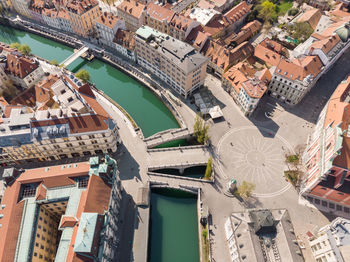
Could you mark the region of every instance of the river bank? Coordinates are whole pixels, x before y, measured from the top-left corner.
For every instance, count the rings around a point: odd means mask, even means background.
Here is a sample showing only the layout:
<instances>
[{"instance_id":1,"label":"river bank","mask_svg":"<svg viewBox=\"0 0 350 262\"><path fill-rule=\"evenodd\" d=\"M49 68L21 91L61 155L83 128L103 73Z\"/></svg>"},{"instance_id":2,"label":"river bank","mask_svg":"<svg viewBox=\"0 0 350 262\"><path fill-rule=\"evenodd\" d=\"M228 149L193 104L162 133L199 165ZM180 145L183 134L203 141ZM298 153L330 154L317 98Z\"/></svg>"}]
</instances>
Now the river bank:
<instances>
[{"instance_id":1,"label":"river bank","mask_svg":"<svg viewBox=\"0 0 350 262\"><path fill-rule=\"evenodd\" d=\"M147 137L164 130L179 127L179 123L172 113L167 105L146 86L140 83L130 76L121 72L120 67L116 68L108 63L95 59L93 62L82 62L81 68L85 69L90 72L91 80L95 84L97 89L102 91L113 100L117 102L135 121L142 131L144 136ZM0 26L0 40L8 43L15 42L25 43L31 46L33 54L48 60L56 59L62 61L74 52L71 48L57 43L40 36L34 35L30 32L19 31L15 28Z\"/></svg>"}]
</instances>

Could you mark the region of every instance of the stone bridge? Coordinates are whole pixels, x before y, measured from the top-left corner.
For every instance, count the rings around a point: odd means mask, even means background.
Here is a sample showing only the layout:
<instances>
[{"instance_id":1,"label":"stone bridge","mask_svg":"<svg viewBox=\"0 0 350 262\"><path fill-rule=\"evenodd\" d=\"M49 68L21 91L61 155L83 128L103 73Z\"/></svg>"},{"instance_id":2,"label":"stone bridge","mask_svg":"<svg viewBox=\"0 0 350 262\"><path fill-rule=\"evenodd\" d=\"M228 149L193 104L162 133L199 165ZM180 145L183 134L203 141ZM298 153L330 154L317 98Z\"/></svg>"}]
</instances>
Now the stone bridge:
<instances>
[{"instance_id":1,"label":"stone bridge","mask_svg":"<svg viewBox=\"0 0 350 262\"><path fill-rule=\"evenodd\" d=\"M193 133L186 128L179 128L175 129L170 129L165 131L159 132L149 137L144 139L144 141L146 144L147 148L152 148L157 146L174 140L183 139L191 137Z\"/></svg>"},{"instance_id":2,"label":"stone bridge","mask_svg":"<svg viewBox=\"0 0 350 262\"><path fill-rule=\"evenodd\" d=\"M160 149L152 149L147 151L148 171L152 171L160 169L166 169L170 168L179 169L181 174L186 168L197 166L204 166L207 164L208 160L211 155L206 146L186 146L184 147L180 147Z\"/></svg>"},{"instance_id":3,"label":"stone bridge","mask_svg":"<svg viewBox=\"0 0 350 262\"><path fill-rule=\"evenodd\" d=\"M89 48L85 46L82 46L82 47L67 58L60 64L64 66L62 67L66 67L68 66L78 58L82 55L89 50Z\"/></svg>"}]
</instances>

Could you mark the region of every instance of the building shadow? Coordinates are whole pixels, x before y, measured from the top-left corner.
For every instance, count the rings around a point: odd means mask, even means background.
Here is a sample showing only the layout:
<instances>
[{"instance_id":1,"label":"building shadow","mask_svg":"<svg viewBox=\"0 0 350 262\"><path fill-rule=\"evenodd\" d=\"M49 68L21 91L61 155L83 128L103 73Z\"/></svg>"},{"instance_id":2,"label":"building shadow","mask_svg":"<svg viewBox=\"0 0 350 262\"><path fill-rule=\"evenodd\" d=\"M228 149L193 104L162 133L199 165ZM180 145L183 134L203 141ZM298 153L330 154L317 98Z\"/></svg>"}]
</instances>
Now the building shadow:
<instances>
[{"instance_id":1,"label":"building shadow","mask_svg":"<svg viewBox=\"0 0 350 262\"><path fill-rule=\"evenodd\" d=\"M321 76L314 86L297 105L293 106L275 98L270 97L269 101L273 101L286 111L299 117L310 123L316 123L319 115L322 110L341 81L345 79L349 73L350 63L350 49L345 53L344 53L325 74ZM260 106L260 102L258 106Z\"/></svg>"},{"instance_id":2,"label":"building shadow","mask_svg":"<svg viewBox=\"0 0 350 262\"><path fill-rule=\"evenodd\" d=\"M136 178L141 179L140 172L140 167L139 165L134 158L123 144L121 144L118 148L116 159L118 163L118 168L120 175L120 179L123 180L128 180Z\"/></svg>"},{"instance_id":3,"label":"building shadow","mask_svg":"<svg viewBox=\"0 0 350 262\"><path fill-rule=\"evenodd\" d=\"M123 194L123 201L120 209L123 213L119 222L119 228L121 228L121 235L119 236L120 242L117 251L117 255L114 260L115 262L119 261L124 262L130 262L130 257L132 250L132 245L134 234L134 225L135 217L137 209L134 201L131 195L130 195L124 191Z\"/></svg>"}]
</instances>

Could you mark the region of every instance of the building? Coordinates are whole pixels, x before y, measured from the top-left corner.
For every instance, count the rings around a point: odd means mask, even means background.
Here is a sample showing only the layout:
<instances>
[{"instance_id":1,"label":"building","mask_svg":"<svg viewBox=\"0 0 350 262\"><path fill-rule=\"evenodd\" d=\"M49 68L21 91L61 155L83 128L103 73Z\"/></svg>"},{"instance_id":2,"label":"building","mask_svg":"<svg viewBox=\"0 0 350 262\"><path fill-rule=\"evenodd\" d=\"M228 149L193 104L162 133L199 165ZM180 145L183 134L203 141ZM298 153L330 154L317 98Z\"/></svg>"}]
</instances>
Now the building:
<instances>
[{"instance_id":1,"label":"building","mask_svg":"<svg viewBox=\"0 0 350 262\"><path fill-rule=\"evenodd\" d=\"M197 28L193 29L190 34L189 34L185 40L185 42L193 46L197 51L201 52L202 50L207 44L210 40L210 34L200 31L197 26Z\"/></svg>"},{"instance_id":2,"label":"building","mask_svg":"<svg viewBox=\"0 0 350 262\"><path fill-rule=\"evenodd\" d=\"M316 262L343 262L350 261L350 220L338 217L329 224L318 230L317 234L309 238L309 243L311 247L312 252Z\"/></svg>"},{"instance_id":3,"label":"building","mask_svg":"<svg viewBox=\"0 0 350 262\"><path fill-rule=\"evenodd\" d=\"M349 149L350 142L349 123L349 112L350 104L349 100L350 90L350 76L348 76L337 88L322 111L317 122L314 133L309 138L307 142L307 146L302 159L306 170L306 175L302 183L300 194L305 197L320 209L326 212L332 212L339 215L350 215L350 183L348 178L350 174Z\"/></svg>"},{"instance_id":4,"label":"building","mask_svg":"<svg viewBox=\"0 0 350 262\"><path fill-rule=\"evenodd\" d=\"M101 261L108 262L115 259L115 247L120 239L118 226L120 205L122 197L122 189L115 160L106 155L102 157L91 157L89 162L85 162L23 170L12 168L5 170L3 177L7 186L2 199L0 235L0 260L4 262L21 261Z\"/></svg>"},{"instance_id":5,"label":"building","mask_svg":"<svg viewBox=\"0 0 350 262\"><path fill-rule=\"evenodd\" d=\"M262 26L262 25L258 20L254 20L254 21L248 23L244 26L241 29L238 33L234 33L232 34L228 37L224 39L224 43L227 45L229 45L235 47L240 44L248 40L258 33Z\"/></svg>"},{"instance_id":6,"label":"building","mask_svg":"<svg viewBox=\"0 0 350 262\"><path fill-rule=\"evenodd\" d=\"M318 23L321 18L322 14L320 10L315 8L312 9L305 12L298 18L297 22L302 23L300 22L305 22L309 24L312 28L314 31L316 28Z\"/></svg>"},{"instance_id":7,"label":"building","mask_svg":"<svg viewBox=\"0 0 350 262\"><path fill-rule=\"evenodd\" d=\"M276 66L278 65L282 57L286 55L287 54L287 50L280 44L268 38L266 38L256 46L254 50L254 55L257 59L260 62L265 64L269 67Z\"/></svg>"},{"instance_id":8,"label":"building","mask_svg":"<svg viewBox=\"0 0 350 262\"><path fill-rule=\"evenodd\" d=\"M73 33L73 29L72 26L70 22L70 17L68 13L69 12L63 9L60 9L57 14L57 17L60 27L61 30L71 33Z\"/></svg>"},{"instance_id":9,"label":"building","mask_svg":"<svg viewBox=\"0 0 350 262\"><path fill-rule=\"evenodd\" d=\"M31 0L29 8L30 9L31 17L32 19L41 24L45 24L45 22L42 16L42 13L45 7L45 3L44 0Z\"/></svg>"},{"instance_id":10,"label":"building","mask_svg":"<svg viewBox=\"0 0 350 262\"><path fill-rule=\"evenodd\" d=\"M12 84L12 82L5 72L5 63L1 63L0 61L0 92L2 96L4 90L10 85Z\"/></svg>"},{"instance_id":11,"label":"building","mask_svg":"<svg viewBox=\"0 0 350 262\"><path fill-rule=\"evenodd\" d=\"M224 19L228 21L229 21L230 25L226 28L226 34L229 33L233 32L241 28L245 19L248 15L249 14L252 7L252 5L250 5L245 1L241 2L226 13L224 15Z\"/></svg>"},{"instance_id":12,"label":"building","mask_svg":"<svg viewBox=\"0 0 350 262\"><path fill-rule=\"evenodd\" d=\"M240 62L229 69L222 77L222 86L233 98L242 111L246 116L250 116L253 112L257 106L261 98L267 90L267 83L261 80L257 77L255 77L256 71L248 64Z\"/></svg>"},{"instance_id":13,"label":"building","mask_svg":"<svg viewBox=\"0 0 350 262\"><path fill-rule=\"evenodd\" d=\"M220 78L221 78L222 74L228 70L231 66L239 62L244 60L249 57L253 54L253 48L251 44L247 42L244 42L235 48L231 48L225 47L219 44L214 41L210 41L208 45L201 50L202 54L209 58L208 71L211 72Z\"/></svg>"},{"instance_id":14,"label":"building","mask_svg":"<svg viewBox=\"0 0 350 262\"><path fill-rule=\"evenodd\" d=\"M29 8L31 0L12 0L13 7L17 13L24 16L28 18L31 18L31 13Z\"/></svg>"},{"instance_id":15,"label":"building","mask_svg":"<svg viewBox=\"0 0 350 262\"><path fill-rule=\"evenodd\" d=\"M121 54L134 62L136 62L137 58L135 51L135 38L134 40L135 33L131 31L128 30L118 29L117 33L116 33L113 41L114 45L114 48Z\"/></svg>"},{"instance_id":16,"label":"building","mask_svg":"<svg viewBox=\"0 0 350 262\"><path fill-rule=\"evenodd\" d=\"M267 261L276 262L280 261L293 262L300 262L304 261L303 257L296 238L290 216L286 209L275 209L271 210L261 209L250 209L246 211L234 213L226 219L225 227L226 239L231 259L230 261L236 262L243 261L256 262Z\"/></svg>"},{"instance_id":17,"label":"building","mask_svg":"<svg viewBox=\"0 0 350 262\"><path fill-rule=\"evenodd\" d=\"M82 83L72 75L62 75L61 77L53 76L24 91L11 101L9 106L5 107L0 126L0 145L2 149L0 153L0 163L23 163L37 161L45 161L91 155L115 152L117 150L118 134L117 127L109 115L97 101L95 96L89 85Z\"/></svg>"},{"instance_id":18,"label":"building","mask_svg":"<svg viewBox=\"0 0 350 262\"><path fill-rule=\"evenodd\" d=\"M329 64L342 49L343 47L343 43L340 38L337 34L336 34L329 37L320 37L320 39L311 44L309 51L310 56L311 55L317 55L325 66Z\"/></svg>"},{"instance_id":19,"label":"building","mask_svg":"<svg viewBox=\"0 0 350 262\"><path fill-rule=\"evenodd\" d=\"M58 13L56 9L54 8L48 9L50 8L44 8L42 12L42 17L44 21L47 25L57 29L61 29L60 22L57 16Z\"/></svg>"},{"instance_id":20,"label":"building","mask_svg":"<svg viewBox=\"0 0 350 262\"><path fill-rule=\"evenodd\" d=\"M171 21L175 14L175 12L171 10L156 4L152 2L150 2L146 7L144 14L144 20L143 24L153 28L156 30L166 34L170 34L169 25L170 21Z\"/></svg>"},{"instance_id":21,"label":"building","mask_svg":"<svg viewBox=\"0 0 350 262\"><path fill-rule=\"evenodd\" d=\"M120 27L120 29L125 29L125 23L123 20L119 19L111 13L104 12L100 17L95 20L95 25L99 39L100 43L106 46L113 47L114 47L113 41L114 37Z\"/></svg>"},{"instance_id":22,"label":"building","mask_svg":"<svg viewBox=\"0 0 350 262\"><path fill-rule=\"evenodd\" d=\"M44 76L44 72L38 61L36 61L28 57L23 56L16 51L7 55L5 70L5 72L15 85L20 86L26 88L33 86L37 82Z\"/></svg>"},{"instance_id":23,"label":"building","mask_svg":"<svg viewBox=\"0 0 350 262\"><path fill-rule=\"evenodd\" d=\"M322 74L321 73L324 68L322 62L318 56L303 56L305 57L296 58L292 60L288 60L284 58L281 58L273 73L272 80L269 85L269 94L287 103L294 105L300 102L301 100L309 91L314 85Z\"/></svg>"},{"instance_id":24,"label":"building","mask_svg":"<svg viewBox=\"0 0 350 262\"><path fill-rule=\"evenodd\" d=\"M86 38L90 36L95 36L95 20L102 15L99 6L98 1L94 0L72 0L67 3L66 8L68 12L70 22L73 32L77 34Z\"/></svg>"},{"instance_id":25,"label":"building","mask_svg":"<svg viewBox=\"0 0 350 262\"><path fill-rule=\"evenodd\" d=\"M196 7L191 9L186 12L185 16L187 16L193 20L197 21L198 22L202 25L205 26L211 21L217 17L221 17L221 13L212 9L200 8L201 7Z\"/></svg>"},{"instance_id":26,"label":"building","mask_svg":"<svg viewBox=\"0 0 350 262\"><path fill-rule=\"evenodd\" d=\"M127 29L135 32L138 28L142 26L144 21L143 17L144 11L146 7L144 4L142 4L135 0L124 0L121 4L117 6L117 9L118 17L125 21L126 30Z\"/></svg>"},{"instance_id":27,"label":"building","mask_svg":"<svg viewBox=\"0 0 350 262\"><path fill-rule=\"evenodd\" d=\"M169 24L169 35L173 37L182 41L185 41L191 32L196 30L196 28L200 26L200 23L182 15L176 14L175 14L171 20Z\"/></svg>"},{"instance_id":28,"label":"building","mask_svg":"<svg viewBox=\"0 0 350 262\"><path fill-rule=\"evenodd\" d=\"M204 80L206 75L207 58L200 54L191 46L181 41L153 29L147 26L143 26L137 30L135 37L136 50L138 63L143 67L154 74L168 84L174 90L187 98L187 96L204 84Z\"/></svg>"}]
</instances>

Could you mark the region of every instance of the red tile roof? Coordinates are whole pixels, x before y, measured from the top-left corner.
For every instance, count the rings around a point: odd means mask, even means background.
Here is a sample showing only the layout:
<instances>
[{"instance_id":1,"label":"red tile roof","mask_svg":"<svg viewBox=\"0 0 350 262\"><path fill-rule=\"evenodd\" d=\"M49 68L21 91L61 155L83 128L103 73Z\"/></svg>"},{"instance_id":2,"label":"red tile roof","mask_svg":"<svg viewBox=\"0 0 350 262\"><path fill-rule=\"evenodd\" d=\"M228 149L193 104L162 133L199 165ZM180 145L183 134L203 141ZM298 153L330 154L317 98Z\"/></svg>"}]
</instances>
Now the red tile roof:
<instances>
[{"instance_id":1,"label":"red tile roof","mask_svg":"<svg viewBox=\"0 0 350 262\"><path fill-rule=\"evenodd\" d=\"M101 24L110 28L113 29L117 22L118 22L119 18L118 18L114 15L111 13L104 12L101 16L96 19L95 22Z\"/></svg>"},{"instance_id":2,"label":"red tile roof","mask_svg":"<svg viewBox=\"0 0 350 262\"><path fill-rule=\"evenodd\" d=\"M138 2L139 1L131 0L124 0L121 4L117 6L118 12L123 12L127 13L132 16L138 19L140 18L146 6L145 5Z\"/></svg>"},{"instance_id":3,"label":"red tile roof","mask_svg":"<svg viewBox=\"0 0 350 262\"><path fill-rule=\"evenodd\" d=\"M307 56L303 58L297 58L292 61L284 59L281 59L279 63L276 68L275 73L289 79L293 80L299 79L301 82L306 76L311 75L315 77L320 73L323 66L322 62L321 61L318 56Z\"/></svg>"},{"instance_id":4,"label":"red tile roof","mask_svg":"<svg viewBox=\"0 0 350 262\"><path fill-rule=\"evenodd\" d=\"M314 9L316 8L309 10L304 13L298 20L298 22L306 22L315 30L320 19L322 15L321 11L318 9Z\"/></svg>"},{"instance_id":5,"label":"red tile roof","mask_svg":"<svg viewBox=\"0 0 350 262\"><path fill-rule=\"evenodd\" d=\"M240 20L247 14L250 12L252 5L248 5L246 1L242 1L242 2L235 6L230 10L226 13L225 12L224 17L230 21L230 23L234 23Z\"/></svg>"},{"instance_id":6,"label":"red tile roof","mask_svg":"<svg viewBox=\"0 0 350 262\"><path fill-rule=\"evenodd\" d=\"M79 15L83 14L88 11L95 7L98 7L98 1L94 0L72 0L67 3L66 8L69 12L72 12Z\"/></svg>"},{"instance_id":7,"label":"red tile roof","mask_svg":"<svg viewBox=\"0 0 350 262\"><path fill-rule=\"evenodd\" d=\"M277 52L273 49L267 47L265 41L263 41L263 42L257 45L254 50L254 56L263 61L269 65L273 66L277 66L282 56Z\"/></svg>"},{"instance_id":8,"label":"red tile roof","mask_svg":"<svg viewBox=\"0 0 350 262\"><path fill-rule=\"evenodd\" d=\"M24 78L35 70L39 67L38 63L28 58L23 56L19 56L11 54L7 54L7 60L5 70L8 73L22 79Z\"/></svg>"},{"instance_id":9,"label":"red tile roof","mask_svg":"<svg viewBox=\"0 0 350 262\"><path fill-rule=\"evenodd\" d=\"M128 30L118 29L114 38L113 42L114 42L132 51L135 49L135 42L134 37L135 33L131 31Z\"/></svg>"},{"instance_id":10,"label":"red tile roof","mask_svg":"<svg viewBox=\"0 0 350 262\"><path fill-rule=\"evenodd\" d=\"M169 23L172 19L175 14L175 12L169 9L163 7L152 2L151 2L147 5L145 14L156 20L163 22Z\"/></svg>"}]
</instances>

